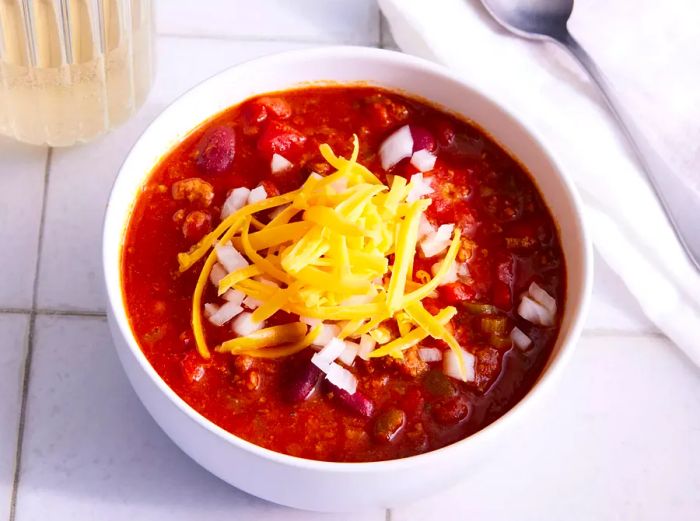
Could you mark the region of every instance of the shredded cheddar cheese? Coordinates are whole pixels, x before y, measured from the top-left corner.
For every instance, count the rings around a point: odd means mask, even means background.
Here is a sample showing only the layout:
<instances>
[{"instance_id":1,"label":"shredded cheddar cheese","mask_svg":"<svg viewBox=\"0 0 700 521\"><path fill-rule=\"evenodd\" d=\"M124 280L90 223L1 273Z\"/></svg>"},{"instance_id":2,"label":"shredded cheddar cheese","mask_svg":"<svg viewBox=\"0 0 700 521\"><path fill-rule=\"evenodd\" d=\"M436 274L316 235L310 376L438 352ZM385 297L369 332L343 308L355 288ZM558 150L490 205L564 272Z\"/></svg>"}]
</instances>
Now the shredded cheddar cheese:
<instances>
[{"instance_id":1,"label":"shredded cheddar cheese","mask_svg":"<svg viewBox=\"0 0 700 521\"><path fill-rule=\"evenodd\" d=\"M449 247L433 277L423 270L413 273L421 218L431 203L430 199L409 200L412 184L400 176L393 176L390 186L384 185L378 177L357 162L359 144L355 135L353 152L349 159L338 157L326 143L320 147L321 155L336 170L324 177L313 173L298 190L246 205L225 219L188 252L179 254L180 271L188 270L206 256L192 299L192 324L198 352L207 359L210 355L202 325L202 296L217 256L214 246L230 242L250 263L225 275L218 283L218 295L234 289L261 303L251 314L252 323L261 324L280 310L339 326L339 339L355 338L367 333L382 346L370 353L369 357L391 356L401 358L402 352L429 336L445 341L458 355L463 372L462 351L447 325L457 310L448 306L432 316L420 302L435 290L454 262L459 248L460 232L455 230ZM288 356L309 346L320 330L318 326L307 332L307 324L296 322L282 326L264 327L249 335L225 341L215 349L220 352L266 357ZM256 213L277 207L268 223ZM393 339L387 320L394 320L400 336Z\"/></svg>"}]
</instances>

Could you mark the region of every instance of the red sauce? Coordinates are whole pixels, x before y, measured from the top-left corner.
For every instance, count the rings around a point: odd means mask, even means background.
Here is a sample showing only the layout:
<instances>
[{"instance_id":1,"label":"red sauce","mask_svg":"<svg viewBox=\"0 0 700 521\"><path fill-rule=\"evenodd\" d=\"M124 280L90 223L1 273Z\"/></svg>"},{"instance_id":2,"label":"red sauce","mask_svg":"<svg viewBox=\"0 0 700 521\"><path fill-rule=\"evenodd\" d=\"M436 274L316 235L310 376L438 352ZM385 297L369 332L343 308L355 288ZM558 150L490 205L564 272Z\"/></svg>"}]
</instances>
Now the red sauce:
<instances>
[{"instance_id":1,"label":"red sauce","mask_svg":"<svg viewBox=\"0 0 700 521\"><path fill-rule=\"evenodd\" d=\"M271 450L306 458L333 461L369 461L399 458L434 450L464 438L488 425L514 406L534 385L550 353L560 327L537 327L517 315L515 307L533 280L558 300L560 318L565 296L565 265L555 224L530 177L522 166L478 127L417 100L374 88L317 87L284 92L250 100L229 109L202 125L165 157L149 177L137 199L127 231L123 252L124 299L133 331L149 361L167 384L195 410L231 433ZM380 143L396 129L410 124L416 141L437 153L432 186L436 189L427 213L433 224L456 223L466 237L457 260L466 264L470 275L455 283L440 287L438 299L424 301L428 310L455 304L460 311L453 321L456 339L477 358L475 382L464 383L443 375L440 363L424 364L412 350L404 364L387 357L366 362L357 359L353 369L359 381L358 388L374 407L369 418L345 406L328 386L321 384L307 400L292 404L286 397L290 382L308 367L311 348L287 358L268 360L214 353L208 362L197 355L191 330L191 299L201 263L180 274L176 257L218 224L221 207L232 187L264 185L269 195L298 188L312 170L324 174L326 167L317 146L328 142L337 154L349 156L354 132L361 141L359 162L383 176L378 155ZM515 325L534 341L530 348L522 351L503 339ZM229 327L205 326L211 347L234 336ZM271 154L280 153L295 165L281 176L270 173ZM483 319L505 317L507 331L496 336L484 332ZM417 171L405 159L387 173L409 176ZM435 260L416 255L414 270L429 270ZM205 182L188 193L178 181L195 177ZM298 319L280 311L268 321L269 325ZM204 302L216 301L214 287L207 287ZM422 345L447 349L442 342L428 339Z\"/></svg>"}]
</instances>

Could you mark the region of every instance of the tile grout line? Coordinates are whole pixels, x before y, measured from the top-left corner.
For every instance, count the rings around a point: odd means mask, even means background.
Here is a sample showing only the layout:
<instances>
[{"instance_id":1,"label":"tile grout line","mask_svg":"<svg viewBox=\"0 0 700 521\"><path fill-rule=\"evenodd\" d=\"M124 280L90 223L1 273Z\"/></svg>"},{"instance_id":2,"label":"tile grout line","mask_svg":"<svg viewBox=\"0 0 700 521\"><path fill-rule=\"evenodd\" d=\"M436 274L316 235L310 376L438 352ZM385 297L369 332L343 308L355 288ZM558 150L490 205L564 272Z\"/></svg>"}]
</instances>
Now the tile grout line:
<instances>
[{"instance_id":1,"label":"tile grout line","mask_svg":"<svg viewBox=\"0 0 700 521\"><path fill-rule=\"evenodd\" d=\"M386 508L385 513L385 521L392 521L392 511L390 508Z\"/></svg>"},{"instance_id":2,"label":"tile grout line","mask_svg":"<svg viewBox=\"0 0 700 521\"><path fill-rule=\"evenodd\" d=\"M48 309L44 308L35 310L35 313L40 316L48 316L71 317L98 318L106 318L108 314L104 311L74 310Z\"/></svg>"},{"instance_id":3,"label":"tile grout line","mask_svg":"<svg viewBox=\"0 0 700 521\"><path fill-rule=\"evenodd\" d=\"M31 313L31 309L27 308L21 308L10 307L6 308L0 308L0 314L29 314Z\"/></svg>"},{"instance_id":4,"label":"tile grout line","mask_svg":"<svg viewBox=\"0 0 700 521\"><path fill-rule=\"evenodd\" d=\"M24 366L20 407L16 446L15 464L10 504L9 521L14 521L16 516L16 508L21 467L22 452L28 396L30 374L34 344L35 327L37 314L36 309L40 264L45 224L50 168L53 151L53 147L49 147L47 153L44 174L44 181L37 247L37 257L34 269L34 277L32 293L32 305L30 310Z\"/></svg>"}]
</instances>

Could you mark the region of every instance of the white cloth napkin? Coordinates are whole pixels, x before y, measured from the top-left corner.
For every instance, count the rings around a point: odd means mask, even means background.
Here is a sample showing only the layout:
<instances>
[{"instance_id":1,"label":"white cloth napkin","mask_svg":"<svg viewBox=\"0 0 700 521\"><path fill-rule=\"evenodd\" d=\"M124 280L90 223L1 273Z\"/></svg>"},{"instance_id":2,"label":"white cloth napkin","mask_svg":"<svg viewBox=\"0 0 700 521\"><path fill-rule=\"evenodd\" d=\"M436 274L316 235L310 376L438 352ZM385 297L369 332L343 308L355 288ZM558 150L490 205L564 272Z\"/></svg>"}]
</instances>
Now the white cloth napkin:
<instances>
[{"instance_id":1,"label":"white cloth napkin","mask_svg":"<svg viewBox=\"0 0 700 521\"><path fill-rule=\"evenodd\" d=\"M584 201L587 223L597 250L607 263L617 272L651 321L686 353L696 364L700 365L700 277L686 258L623 137L595 89L573 60L554 44L527 41L510 35L495 24L476 0L378 0L397 44L403 51L441 62L465 77L530 124L539 134L577 185ZM682 174L690 190L700 188L700 31L696 30L700 14L700 4L695 0L618 0L591 0L577 3L569 29L607 73L631 112L672 167Z\"/></svg>"}]
</instances>

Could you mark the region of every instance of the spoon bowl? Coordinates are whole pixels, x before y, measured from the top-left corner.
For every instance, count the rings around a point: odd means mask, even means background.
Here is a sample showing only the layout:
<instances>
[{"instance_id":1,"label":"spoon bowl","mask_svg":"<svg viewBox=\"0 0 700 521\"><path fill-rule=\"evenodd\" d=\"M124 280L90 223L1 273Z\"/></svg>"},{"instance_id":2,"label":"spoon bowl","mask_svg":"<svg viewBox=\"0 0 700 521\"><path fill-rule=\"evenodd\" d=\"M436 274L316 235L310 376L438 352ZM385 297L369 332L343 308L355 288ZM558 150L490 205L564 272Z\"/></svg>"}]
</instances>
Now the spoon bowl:
<instances>
[{"instance_id":1,"label":"spoon bowl","mask_svg":"<svg viewBox=\"0 0 700 521\"><path fill-rule=\"evenodd\" d=\"M566 24L573 10L573 0L482 0L483 5L495 20L510 31L527 39L557 39L562 27L566 29Z\"/></svg>"},{"instance_id":2,"label":"spoon bowl","mask_svg":"<svg viewBox=\"0 0 700 521\"><path fill-rule=\"evenodd\" d=\"M561 45L579 62L599 88L608 106L632 148L673 229L691 264L700 272L700 228L697 224L696 216L700 201L693 191L668 165L654 149L626 111L603 74L588 54L568 31L567 24L573 10L574 0L481 0L483 6L498 23L515 34L528 39L554 41Z\"/></svg>"}]
</instances>

